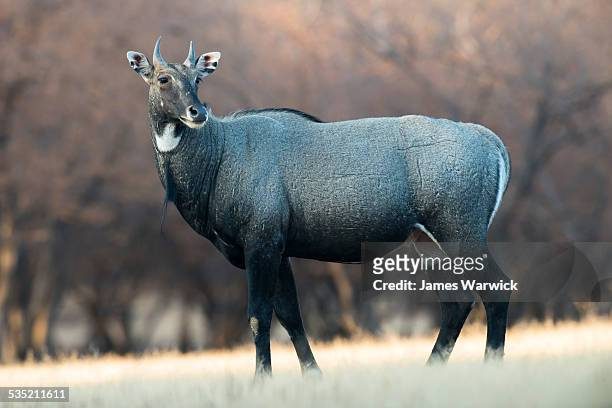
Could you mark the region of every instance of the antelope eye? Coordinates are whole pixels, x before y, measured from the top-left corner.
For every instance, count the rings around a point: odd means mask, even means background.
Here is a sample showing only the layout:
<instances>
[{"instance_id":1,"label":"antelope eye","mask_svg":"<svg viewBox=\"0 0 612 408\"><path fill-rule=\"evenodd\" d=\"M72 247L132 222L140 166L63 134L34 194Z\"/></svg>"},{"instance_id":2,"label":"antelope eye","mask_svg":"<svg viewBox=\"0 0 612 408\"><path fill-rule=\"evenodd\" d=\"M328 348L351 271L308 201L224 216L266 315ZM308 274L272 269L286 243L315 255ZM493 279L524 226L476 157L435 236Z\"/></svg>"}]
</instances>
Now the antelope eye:
<instances>
[{"instance_id":1,"label":"antelope eye","mask_svg":"<svg viewBox=\"0 0 612 408\"><path fill-rule=\"evenodd\" d=\"M198 76L195 80L195 83L197 86L200 82L201 80Z\"/></svg>"},{"instance_id":2,"label":"antelope eye","mask_svg":"<svg viewBox=\"0 0 612 408\"><path fill-rule=\"evenodd\" d=\"M167 76L162 76L158 77L158 82L161 84L165 84L169 82L169 77Z\"/></svg>"}]
</instances>

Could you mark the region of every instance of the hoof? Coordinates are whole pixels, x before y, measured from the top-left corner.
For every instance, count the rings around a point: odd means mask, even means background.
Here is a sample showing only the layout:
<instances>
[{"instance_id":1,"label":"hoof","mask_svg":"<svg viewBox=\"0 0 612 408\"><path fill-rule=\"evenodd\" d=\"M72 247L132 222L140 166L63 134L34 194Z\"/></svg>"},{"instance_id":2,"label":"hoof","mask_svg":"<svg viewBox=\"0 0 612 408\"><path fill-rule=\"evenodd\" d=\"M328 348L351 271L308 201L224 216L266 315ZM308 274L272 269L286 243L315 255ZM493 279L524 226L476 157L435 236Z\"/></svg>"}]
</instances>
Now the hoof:
<instances>
[{"instance_id":1,"label":"hoof","mask_svg":"<svg viewBox=\"0 0 612 408\"><path fill-rule=\"evenodd\" d=\"M441 355L437 353L432 353L428 359L426 363L426 366L437 366L444 365L446 364L448 360L448 356Z\"/></svg>"},{"instance_id":2,"label":"hoof","mask_svg":"<svg viewBox=\"0 0 612 408\"><path fill-rule=\"evenodd\" d=\"M312 363L311 365L305 366L302 367L302 373L303 377L308 378L313 378L318 379L322 378L323 374L322 372L316 363Z\"/></svg>"},{"instance_id":3,"label":"hoof","mask_svg":"<svg viewBox=\"0 0 612 408\"><path fill-rule=\"evenodd\" d=\"M495 349L486 347L484 360L487 362L499 362L503 361L504 354L504 350L503 348L499 348Z\"/></svg>"},{"instance_id":4,"label":"hoof","mask_svg":"<svg viewBox=\"0 0 612 408\"><path fill-rule=\"evenodd\" d=\"M255 374L253 378L253 384L259 384L264 382L271 378L272 378L272 373L271 369L264 368L260 367L261 368L256 369Z\"/></svg>"}]
</instances>

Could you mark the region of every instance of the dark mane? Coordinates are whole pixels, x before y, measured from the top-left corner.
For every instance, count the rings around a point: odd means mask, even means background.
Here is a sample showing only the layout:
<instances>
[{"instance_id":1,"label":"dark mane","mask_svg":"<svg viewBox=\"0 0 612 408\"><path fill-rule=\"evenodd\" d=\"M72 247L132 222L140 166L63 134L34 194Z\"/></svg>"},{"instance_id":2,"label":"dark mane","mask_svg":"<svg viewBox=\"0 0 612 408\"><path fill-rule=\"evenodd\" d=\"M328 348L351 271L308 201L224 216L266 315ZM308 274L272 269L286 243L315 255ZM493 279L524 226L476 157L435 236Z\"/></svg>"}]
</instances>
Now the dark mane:
<instances>
[{"instance_id":1,"label":"dark mane","mask_svg":"<svg viewBox=\"0 0 612 408\"><path fill-rule=\"evenodd\" d=\"M247 109L236 111L227 116L234 118L248 115L253 114L272 112L289 113L294 114L312 122L323 123L323 121L316 117L307 113L297 110L289 108L265 108L261 109Z\"/></svg>"}]
</instances>

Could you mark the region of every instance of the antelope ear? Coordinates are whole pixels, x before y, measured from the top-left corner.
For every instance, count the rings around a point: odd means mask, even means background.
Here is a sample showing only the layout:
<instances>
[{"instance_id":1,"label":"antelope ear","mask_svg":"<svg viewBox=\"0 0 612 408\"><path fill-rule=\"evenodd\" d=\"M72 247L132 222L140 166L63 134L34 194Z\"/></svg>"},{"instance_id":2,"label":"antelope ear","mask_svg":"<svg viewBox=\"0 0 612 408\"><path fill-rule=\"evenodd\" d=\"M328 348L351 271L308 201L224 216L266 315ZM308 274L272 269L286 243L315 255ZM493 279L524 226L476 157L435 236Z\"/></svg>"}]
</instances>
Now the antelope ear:
<instances>
[{"instance_id":1,"label":"antelope ear","mask_svg":"<svg viewBox=\"0 0 612 408\"><path fill-rule=\"evenodd\" d=\"M149 62L146 56L142 53L134 51L127 51L127 58L132 68L137 73L148 83L150 77L153 71L152 66Z\"/></svg>"},{"instance_id":2,"label":"antelope ear","mask_svg":"<svg viewBox=\"0 0 612 408\"><path fill-rule=\"evenodd\" d=\"M198 76L200 79L205 77L211 74L216 70L221 56L221 52L210 52L201 55L198 59L196 65L196 69L198 72Z\"/></svg>"}]
</instances>

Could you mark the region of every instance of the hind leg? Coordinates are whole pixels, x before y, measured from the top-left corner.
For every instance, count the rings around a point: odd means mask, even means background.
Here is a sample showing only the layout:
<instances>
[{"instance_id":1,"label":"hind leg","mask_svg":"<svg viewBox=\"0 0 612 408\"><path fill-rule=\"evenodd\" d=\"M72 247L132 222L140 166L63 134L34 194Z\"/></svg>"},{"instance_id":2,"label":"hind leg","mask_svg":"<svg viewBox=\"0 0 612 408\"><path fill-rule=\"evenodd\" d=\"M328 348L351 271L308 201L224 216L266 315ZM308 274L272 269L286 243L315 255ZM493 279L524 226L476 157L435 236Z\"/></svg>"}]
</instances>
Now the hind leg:
<instances>
[{"instance_id":1,"label":"hind leg","mask_svg":"<svg viewBox=\"0 0 612 408\"><path fill-rule=\"evenodd\" d=\"M303 374L308 372L321 373L312 352L304 328L299 306L295 282L288 257L283 257L281 261L275 293L273 300L274 311L278 319L282 325L287 331L292 341L298 357Z\"/></svg>"},{"instance_id":2,"label":"hind leg","mask_svg":"<svg viewBox=\"0 0 612 408\"><path fill-rule=\"evenodd\" d=\"M449 293L440 291L438 293L441 315L439 332L430 356L428 360L428 364L437 363L445 363L449 358L454 346L467 318L471 311L475 302L475 295L468 291L456 290ZM461 287L456 276L449 272L444 272L436 277L435 281L440 282L456 283L459 288ZM463 256L461 250L445 248L446 253L439 256L449 256L453 258L459 256Z\"/></svg>"},{"instance_id":3,"label":"hind leg","mask_svg":"<svg viewBox=\"0 0 612 408\"><path fill-rule=\"evenodd\" d=\"M444 293L441 297L441 310L442 314L440 331L430 358L428 362L440 361L445 362L450 355L451 351L475 300L474 295L469 292L460 291L451 293L453 298L457 302L447 302L444 298ZM501 291L479 291L478 293L484 303L487 321L487 334L485 354L485 360L502 359L504 353L505 337L506 333L510 291ZM456 254L448 256L458 256L475 258L487 255L485 270L475 276L479 282L489 282L494 283L501 280L508 281L507 277L493 258L488 255L488 249L486 244L463 244L460 251Z\"/></svg>"},{"instance_id":4,"label":"hind leg","mask_svg":"<svg viewBox=\"0 0 612 408\"><path fill-rule=\"evenodd\" d=\"M448 359L454 347L455 343L470 312L474 303L472 302L440 302L441 314L440 329L435 343L427 363L430 365L436 363L445 363Z\"/></svg>"},{"instance_id":5,"label":"hind leg","mask_svg":"<svg viewBox=\"0 0 612 408\"><path fill-rule=\"evenodd\" d=\"M459 289L451 292L438 291L441 315L439 332L427 364L444 363L448 360L460 333L468 316L472 309L476 299L475 294L469 291L462 290L458 277L451 272L434 271L427 274L432 278L436 274L432 281L441 282L455 283ZM438 245L442 251L438 256L454 258L460 256L472 256L474 245L467 243L481 240L481 234L474 233L475 229L469 227L462 229L450 223L441 224L454 227L448 231L444 229L430 230L418 223L417 227L427 234L431 240Z\"/></svg>"},{"instance_id":6,"label":"hind leg","mask_svg":"<svg viewBox=\"0 0 612 408\"><path fill-rule=\"evenodd\" d=\"M485 356L485 360L496 359L502 359L504 354L505 336L506 333L510 291L499 291L493 292L483 291L479 293L483 301L486 313L487 321L487 334ZM495 261L490 256L487 263L486 274L484 278L486 281L493 282L501 280L507 281L508 277L503 272Z\"/></svg>"}]
</instances>

